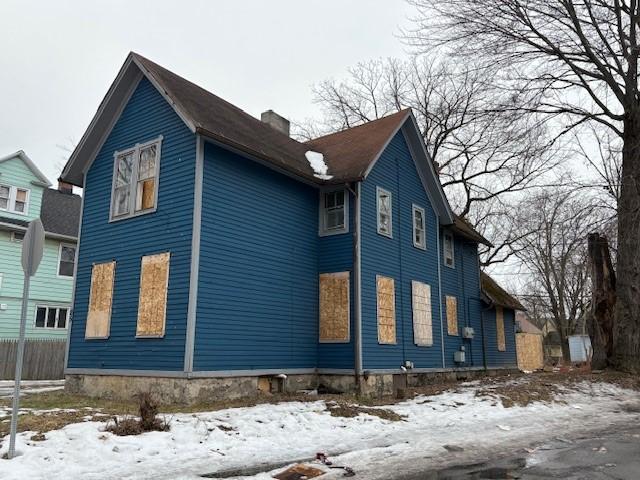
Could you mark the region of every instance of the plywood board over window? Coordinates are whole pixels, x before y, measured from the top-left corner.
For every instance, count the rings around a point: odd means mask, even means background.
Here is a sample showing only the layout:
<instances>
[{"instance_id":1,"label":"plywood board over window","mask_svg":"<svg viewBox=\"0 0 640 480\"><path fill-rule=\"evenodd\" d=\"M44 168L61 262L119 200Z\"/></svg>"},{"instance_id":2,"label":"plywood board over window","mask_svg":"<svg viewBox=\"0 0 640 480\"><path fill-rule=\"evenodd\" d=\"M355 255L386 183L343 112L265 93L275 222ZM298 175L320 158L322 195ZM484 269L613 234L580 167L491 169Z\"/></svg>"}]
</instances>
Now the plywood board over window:
<instances>
[{"instance_id":1,"label":"plywood board over window","mask_svg":"<svg viewBox=\"0 0 640 480\"><path fill-rule=\"evenodd\" d=\"M457 298L454 296L446 296L446 304L447 326L447 330L449 335L458 335L458 321L457 302Z\"/></svg>"},{"instance_id":2,"label":"plywood board over window","mask_svg":"<svg viewBox=\"0 0 640 480\"><path fill-rule=\"evenodd\" d=\"M85 332L85 338L106 338L109 336L113 294L113 290L115 269L115 261L106 263L94 264L92 268L91 283L89 303Z\"/></svg>"},{"instance_id":3,"label":"plywood board over window","mask_svg":"<svg viewBox=\"0 0 640 480\"><path fill-rule=\"evenodd\" d=\"M504 316L503 307L497 305L496 310L496 321L497 341L498 351L506 351L506 342L504 322Z\"/></svg>"},{"instance_id":4,"label":"plywood board over window","mask_svg":"<svg viewBox=\"0 0 640 480\"><path fill-rule=\"evenodd\" d=\"M170 252L153 255L143 256L141 264L140 291L136 337L160 337L164 335L165 331L166 310Z\"/></svg>"},{"instance_id":5,"label":"plywood board over window","mask_svg":"<svg viewBox=\"0 0 640 480\"><path fill-rule=\"evenodd\" d=\"M419 346L429 346L433 345L432 314L431 307L431 292L430 285L416 281L412 281L412 301L413 319L414 343Z\"/></svg>"},{"instance_id":6,"label":"plywood board over window","mask_svg":"<svg viewBox=\"0 0 640 480\"><path fill-rule=\"evenodd\" d=\"M320 313L319 326L319 338L320 342L348 342L350 337L349 326L349 313L350 309L349 286L349 272L338 272L334 273L325 273L320 275L319 282L319 309Z\"/></svg>"},{"instance_id":7,"label":"plywood board over window","mask_svg":"<svg viewBox=\"0 0 640 480\"><path fill-rule=\"evenodd\" d=\"M393 278L381 276L376 276L377 292L377 308L378 340L380 344L396 344L396 338L395 300L395 287Z\"/></svg>"}]
</instances>

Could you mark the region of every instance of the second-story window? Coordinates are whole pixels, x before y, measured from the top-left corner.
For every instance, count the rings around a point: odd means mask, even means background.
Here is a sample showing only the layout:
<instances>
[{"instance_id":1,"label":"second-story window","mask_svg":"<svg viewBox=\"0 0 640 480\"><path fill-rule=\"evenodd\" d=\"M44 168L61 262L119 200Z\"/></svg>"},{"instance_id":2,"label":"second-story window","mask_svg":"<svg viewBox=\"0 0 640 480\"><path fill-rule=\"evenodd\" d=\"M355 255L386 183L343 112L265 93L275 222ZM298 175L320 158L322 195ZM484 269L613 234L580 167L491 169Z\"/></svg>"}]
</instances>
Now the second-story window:
<instances>
[{"instance_id":1,"label":"second-story window","mask_svg":"<svg viewBox=\"0 0 640 480\"><path fill-rule=\"evenodd\" d=\"M29 195L29 190L8 185L0 185L0 210L2 210L20 214L26 214L27 212L28 199Z\"/></svg>"},{"instance_id":2,"label":"second-story window","mask_svg":"<svg viewBox=\"0 0 640 480\"><path fill-rule=\"evenodd\" d=\"M453 235L449 232L445 232L443 236L444 240L443 244L443 249L444 261L445 265L449 267L454 268L455 264L454 257L454 240Z\"/></svg>"},{"instance_id":3,"label":"second-story window","mask_svg":"<svg viewBox=\"0 0 640 480\"><path fill-rule=\"evenodd\" d=\"M72 277L74 272L75 257L76 249L75 245L67 244L60 244L59 256L58 269L58 275L66 277Z\"/></svg>"},{"instance_id":4,"label":"second-story window","mask_svg":"<svg viewBox=\"0 0 640 480\"><path fill-rule=\"evenodd\" d=\"M412 209L413 223L413 244L416 248L425 249L426 247L426 238L425 217L425 213L424 209L418 206L413 205Z\"/></svg>"},{"instance_id":5,"label":"second-story window","mask_svg":"<svg viewBox=\"0 0 640 480\"><path fill-rule=\"evenodd\" d=\"M320 235L329 235L348 232L348 197L344 189L339 190L322 192L321 197L320 222Z\"/></svg>"},{"instance_id":6,"label":"second-story window","mask_svg":"<svg viewBox=\"0 0 640 480\"><path fill-rule=\"evenodd\" d=\"M118 219L155 211L157 200L158 181L161 138L141 145L137 145L132 149L115 153L115 159L111 211L111 220Z\"/></svg>"},{"instance_id":7,"label":"second-story window","mask_svg":"<svg viewBox=\"0 0 640 480\"><path fill-rule=\"evenodd\" d=\"M377 190L377 232L382 235L392 237L392 197L390 192L382 188L378 187Z\"/></svg>"}]
</instances>

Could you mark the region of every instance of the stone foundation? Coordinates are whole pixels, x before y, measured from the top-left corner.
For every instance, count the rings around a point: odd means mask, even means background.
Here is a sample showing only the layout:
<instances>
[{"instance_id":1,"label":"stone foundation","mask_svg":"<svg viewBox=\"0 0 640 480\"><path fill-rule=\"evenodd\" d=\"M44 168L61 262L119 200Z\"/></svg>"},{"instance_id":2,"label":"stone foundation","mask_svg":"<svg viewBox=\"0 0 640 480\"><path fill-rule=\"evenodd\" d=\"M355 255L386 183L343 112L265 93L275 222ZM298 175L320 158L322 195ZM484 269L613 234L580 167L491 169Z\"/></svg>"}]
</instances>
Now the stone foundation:
<instances>
[{"instance_id":1,"label":"stone foundation","mask_svg":"<svg viewBox=\"0 0 640 480\"><path fill-rule=\"evenodd\" d=\"M319 388L336 393L355 393L356 385L354 376L345 374L297 374L287 375L286 379L276 376L255 376L196 378L179 378L142 376L66 374L65 391L70 393L117 400L131 400L137 393L150 392L161 404L193 404L255 397L262 394L282 392L291 393L302 390L311 390ZM364 374L361 381L362 395L376 397L395 394L409 387L419 387L446 381L469 380L485 376L493 376L503 373L517 372L517 370L491 370L441 371L418 373L388 374Z\"/></svg>"}]
</instances>

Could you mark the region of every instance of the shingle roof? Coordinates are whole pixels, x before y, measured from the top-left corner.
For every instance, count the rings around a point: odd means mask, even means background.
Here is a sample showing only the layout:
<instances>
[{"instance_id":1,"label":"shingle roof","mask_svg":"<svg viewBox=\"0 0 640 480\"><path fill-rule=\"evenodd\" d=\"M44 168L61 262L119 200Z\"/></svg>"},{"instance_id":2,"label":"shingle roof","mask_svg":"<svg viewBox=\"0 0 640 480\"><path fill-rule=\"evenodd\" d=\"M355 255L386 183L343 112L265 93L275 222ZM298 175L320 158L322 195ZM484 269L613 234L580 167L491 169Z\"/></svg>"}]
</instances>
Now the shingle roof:
<instances>
[{"instance_id":1,"label":"shingle roof","mask_svg":"<svg viewBox=\"0 0 640 480\"><path fill-rule=\"evenodd\" d=\"M525 318L519 317L521 318L517 318L517 322L519 331L523 333L526 333L542 335L542 330Z\"/></svg>"},{"instance_id":2,"label":"shingle roof","mask_svg":"<svg viewBox=\"0 0 640 480\"><path fill-rule=\"evenodd\" d=\"M29 223L29 222L24 220L20 220L13 218L8 217L0 216L0 223L15 225L19 227L23 227L24 228L28 227Z\"/></svg>"},{"instance_id":3,"label":"shingle roof","mask_svg":"<svg viewBox=\"0 0 640 480\"><path fill-rule=\"evenodd\" d=\"M517 310L526 310L524 306L514 297L507 292L494 281L490 276L483 272L481 272L481 289L483 294L488 298L490 302L496 305L514 309Z\"/></svg>"},{"instance_id":4,"label":"shingle roof","mask_svg":"<svg viewBox=\"0 0 640 480\"><path fill-rule=\"evenodd\" d=\"M453 226L450 228L458 234L466 238L470 239L474 241L491 247L493 246L489 240L488 240L475 230L473 226L469 222L462 218L456 215L455 217Z\"/></svg>"},{"instance_id":5,"label":"shingle roof","mask_svg":"<svg viewBox=\"0 0 640 480\"><path fill-rule=\"evenodd\" d=\"M410 114L410 110L406 109L399 112L357 126L308 141L306 145L311 149L322 153L330 174L344 181L352 181L362 179L370 166L377 158L393 135L403 124Z\"/></svg>"},{"instance_id":6,"label":"shingle roof","mask_svg":"<svg viewBox=\"0 0 640 480\"><path fill-rule=\"evenodd\" d=\"M228 145L267 161L280 168L310 180L319 182L305 157L305 153L309 148L228 102L138 54L132 53L133 58L153 77L167 95L194 124L196 131Z\"/></svg>"},{"instance_id":7,"label":"shingle roof","mask_svg":"<svg viewBox=\"0 0 640 480\"><path fill-rule=\"evenodd\" d=\"M45 231L49 233L77 238L81 211L81 196L68 193L64 193L54 189L44 189L43 196L41 214L41 218Z\"/></svg>"}]
</instances>

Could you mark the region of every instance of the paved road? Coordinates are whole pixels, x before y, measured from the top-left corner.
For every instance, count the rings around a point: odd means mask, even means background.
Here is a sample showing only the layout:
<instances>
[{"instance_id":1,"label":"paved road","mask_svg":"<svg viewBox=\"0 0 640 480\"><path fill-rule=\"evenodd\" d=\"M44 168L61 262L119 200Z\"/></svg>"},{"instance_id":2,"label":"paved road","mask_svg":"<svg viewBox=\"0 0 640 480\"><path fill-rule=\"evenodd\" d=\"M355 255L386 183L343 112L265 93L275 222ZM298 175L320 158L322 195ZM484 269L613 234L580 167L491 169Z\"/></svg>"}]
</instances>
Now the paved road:
<instances>
[{"instance_id":1,"label":"paved road","mask_svg":"<svg viewBox=\"0 0 640 480\"><path fill-rule=\"evenodd\" d=\"M421 474L396 478L396 480L439 480L502 479L541 480L543 479L587 480L640 480L640 425L636 424L621 429L606 431L580 438L570 439L558 438L547 444L532 448L513 455L477 464L460 465L441 470L427 471Z\"/></svg>"}]
</instances>

